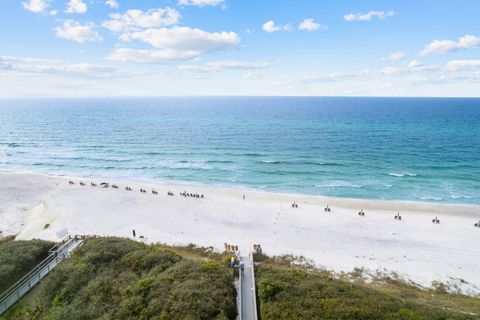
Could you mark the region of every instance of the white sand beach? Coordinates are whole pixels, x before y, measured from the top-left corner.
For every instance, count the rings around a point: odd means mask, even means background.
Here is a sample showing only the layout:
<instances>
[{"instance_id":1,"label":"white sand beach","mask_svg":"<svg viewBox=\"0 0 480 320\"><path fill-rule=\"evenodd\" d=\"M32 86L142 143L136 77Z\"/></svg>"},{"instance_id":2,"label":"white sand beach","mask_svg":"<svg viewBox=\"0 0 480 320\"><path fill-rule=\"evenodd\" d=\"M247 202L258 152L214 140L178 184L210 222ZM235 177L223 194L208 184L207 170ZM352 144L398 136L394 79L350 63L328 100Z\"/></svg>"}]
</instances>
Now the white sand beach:
<instances>
[{"instance_id":1,"label":"white sand beach","mask_svg":"<svg viewBox=\"0 0 480 320\"><path fill-rule=\"evenodd\" d=\"M225 242L238 245L242 251L250 250L254 243L262 245L264 252L271 255L288 254L301 255L314 261L316 265L339 272L361 267L372 273L377 271L396 274L402 278L427 287L434 281L441 281L468 294L480 295L480 229L473 226L480 218L480 206L444 205L402 202L359 200L247 191L240 189L216 188L109 179L93 179L97 184L103 181L118 184L119 189L95 187L90 186L91 179L84 179L86 186L79 185L80 178L58 177L27 173L1 173L0 178L0 235L18 234L17 239L29 239L36 238L56 240L67 234L93 234L132 237L132 228L148 242L161 242L171 244L185 244L192 243L222 250ZM185 190L205 195L205 199L189 198L178 195ZM402 217L401 222L393 218L398 211ZM436 215L440 220L440 224L431 223ZM365 217L358 216L359 209L365 210ZM326 205L331 208L331 213L323 212ZM158 190L159 195L151 194L152 189ZM147 193L138 192L140 188L146 188ZM298 203L298 208L290 207L293 202ZM75 180L75 185L68 184L69 179ZM126 184L134 191L125 191ZM175 196L166 195L170 189Z\"/></svg>"}]
</instances>

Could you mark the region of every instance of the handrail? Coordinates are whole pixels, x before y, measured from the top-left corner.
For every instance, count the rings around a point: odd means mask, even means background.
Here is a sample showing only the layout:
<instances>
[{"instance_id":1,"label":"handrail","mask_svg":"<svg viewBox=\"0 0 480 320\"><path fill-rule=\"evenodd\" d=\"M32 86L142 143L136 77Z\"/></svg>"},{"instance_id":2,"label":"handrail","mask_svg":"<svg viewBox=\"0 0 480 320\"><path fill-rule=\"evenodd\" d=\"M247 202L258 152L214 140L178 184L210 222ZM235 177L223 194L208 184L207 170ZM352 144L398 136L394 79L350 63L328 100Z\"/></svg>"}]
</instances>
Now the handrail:
<instances>
[{"instance_id":1,"label":"handrail","mask_svg":"<svg viewBox=\"0 0 480 320\"><path fill-rule=\"evenodd\" d=\"M66 260L70 246L78 241L81 241L77 246L81 245L85 239L90 238L89 236L79 236L68 236L59 243L56 244L49 250L50 254L29 272L4 292L0 294L0 314L7 310L10 307L33 287L57 265L65 259Z\"/></svg>"},{"instance_id":2,"label":"handrail","mask_svg":"<svg viewBox=\"0 0 480 320\"><path fill-rule=\"evenodd\" d=\"M36 274L37 273L52 261L56 259L58 255L58 251L62 248L63 249L67 244L71 242L71 238L69 240L61 245L64 245L58 249L59 250L53 252L49 255L30 271L21 278L9 288L1 294L0 295L0 300L1 302L4 298L4 297L9 295L10 291L14 291L19 287L25 283L31 276Z\"/></svg>"},{"instance_id":3,"label":"handrail","mask_svg":"<svg viewBox=\"0 0 480 320\"><path fill-rule=\"evenodd\" d=\"M254 270L255 264L254 266L254 261L252 252L250 252L249 255L250 258L252 263L251 272L252 272L253 290L253 295L254 313L254 319L257 320L258 318L257 310L256 291L255 270L254 272Z\"/></svg>"},{"instance_id":4,"label":"handrail","mask_svg":"<svg viewBox=\"0 0 480 320\"><path fill-rule=\"evenodd\" d=\"M64 244L64 243L70 239L69 236L65 236L67 237L64 237L61 241L56 243L53 247L49 249L49 253L57 251L57 248Z\"/></svg>"},{"instance_id":5,"label":"handrail","mask_svg":"<svg viewBox=\"0 0 480 320\"><path fill-rule=\"evenodd\" d=\"M243 309L242 298L242 272L240 267L238 268L239 278L239 315L239 320L243 320L243 316L242 313ZM239 257L241 257L240 253L239 252Z\"/></svg>"}]
</instances>

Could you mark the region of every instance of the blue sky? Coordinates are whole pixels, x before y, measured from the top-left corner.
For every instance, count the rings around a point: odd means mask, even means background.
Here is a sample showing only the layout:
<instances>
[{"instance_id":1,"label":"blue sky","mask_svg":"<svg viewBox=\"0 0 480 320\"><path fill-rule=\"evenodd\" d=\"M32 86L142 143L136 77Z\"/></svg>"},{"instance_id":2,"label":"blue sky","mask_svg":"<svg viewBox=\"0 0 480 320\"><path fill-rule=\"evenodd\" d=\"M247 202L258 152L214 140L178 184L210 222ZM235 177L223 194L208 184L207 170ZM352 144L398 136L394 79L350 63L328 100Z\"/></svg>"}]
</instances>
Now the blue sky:
<instances>
[{"instance_id":1,"label":"blue sky","mask_svg":"<svg viewBox=\"0 0 480 320\"><path fill-rule=\"evenodd\" d=\"M334 0L317 1L297 0L147 0L11 0L0 3L0 97L218 95L307 95L348 96L480 96L480 24L478 20L480 0L453 1L447 0L384 1Z\"/></svg>"}]
</instances>

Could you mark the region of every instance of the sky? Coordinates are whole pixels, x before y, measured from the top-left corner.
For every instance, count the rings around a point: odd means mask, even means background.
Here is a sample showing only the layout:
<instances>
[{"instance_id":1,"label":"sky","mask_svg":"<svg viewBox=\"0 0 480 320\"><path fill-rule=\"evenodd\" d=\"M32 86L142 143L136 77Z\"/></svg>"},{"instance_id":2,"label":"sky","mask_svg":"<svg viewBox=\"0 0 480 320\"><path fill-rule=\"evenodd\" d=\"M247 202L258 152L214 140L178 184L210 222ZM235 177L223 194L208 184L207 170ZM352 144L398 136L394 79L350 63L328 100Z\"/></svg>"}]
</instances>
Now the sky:
<instances>
[{"instance_id":1,"label":"sky","mask_svg":"<svg viewBox=\"0 0 480 320\"><path fill-rule=\"evenodd\" d=\"M443 96L480 97L480 0L322 0L18 0L1 0L0 7L0 98L27 97L166 96L226 95L359 96Z\"/></svg>"}]
</instances>

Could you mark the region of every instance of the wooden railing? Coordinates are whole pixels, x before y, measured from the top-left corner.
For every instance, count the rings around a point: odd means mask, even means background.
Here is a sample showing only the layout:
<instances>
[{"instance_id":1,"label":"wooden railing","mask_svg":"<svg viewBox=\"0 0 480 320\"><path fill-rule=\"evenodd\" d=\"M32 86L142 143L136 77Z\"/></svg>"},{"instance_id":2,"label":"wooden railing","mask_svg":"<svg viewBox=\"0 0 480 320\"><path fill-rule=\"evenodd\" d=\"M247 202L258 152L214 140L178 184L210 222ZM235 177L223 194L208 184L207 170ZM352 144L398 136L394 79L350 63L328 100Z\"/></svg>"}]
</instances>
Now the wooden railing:
<instances>
[{"instance_id":1,"label":"wooden railing","mask_svg":"<svg viewBox=\"0 0 480 320\"><path fill-rule=\"evenodd\" d=\"M239 307L238 309L239 313L239 320L243 320L243 311L242 294L243 290L242 286L242 282L243 274L239 266L238 270L239 278L239 294L238 292L239 299L238 303ZM241 257L240 253L239 252L239 257Z\"/></svg>"},{"instance_id":2,"label":"wooden railing","mask_svg":"<svg viewBox=\"0 0 480 320\"><path fill-rule=\"evenodd\" d=\"M252 282L253 294L254 313L254 319L256 320L258 319L257 308L256 291L255 271L255 266L254 262L253 253L252 252L248 253L252 263L251 273L252 271L252 278L253 284Z\"/></svg>"},{"instance_id":3,"label":"wooden railing","mask_svg":"<svg viewBox=\"0 0 480 320\"><path fill-rule=\"evenodd\" d=\"M0 316L28 292L56 266L62 261L66 259L70 253L72 251L83 243L84 240L90 236L81 236L77 235L75 236L68 236L60 242L56 244L48 251L49 255L29 272L4 292L0 296Z\"/></svg>"}]
</instances>

